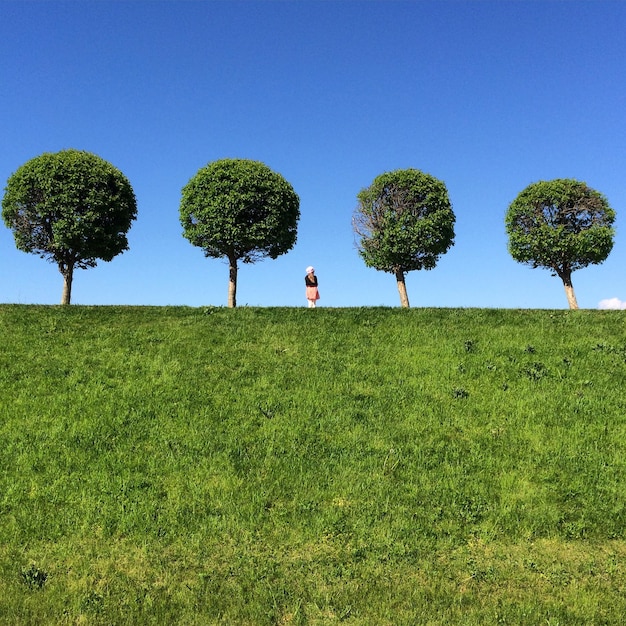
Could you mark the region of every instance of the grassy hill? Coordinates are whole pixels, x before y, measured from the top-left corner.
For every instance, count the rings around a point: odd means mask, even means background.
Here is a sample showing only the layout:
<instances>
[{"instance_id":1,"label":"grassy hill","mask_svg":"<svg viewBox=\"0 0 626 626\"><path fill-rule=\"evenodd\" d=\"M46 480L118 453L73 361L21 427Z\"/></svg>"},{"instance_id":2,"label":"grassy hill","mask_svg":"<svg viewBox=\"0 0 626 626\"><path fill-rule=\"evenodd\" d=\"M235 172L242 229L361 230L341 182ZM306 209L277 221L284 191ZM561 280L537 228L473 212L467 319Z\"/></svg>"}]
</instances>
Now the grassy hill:
<instances>
[{"instance_id":1,"label":"grassy hill","mask_svg":"<svg viewBox=\"0 0 626 626\"><path fill-rule=\"evenodd\" d=\"M0 305L0 624L36 624L622 624L626 608L626 312L608 311L533 311L461 309L328 309L132 307L49 307Z\"/></svg>"}]
</instances>

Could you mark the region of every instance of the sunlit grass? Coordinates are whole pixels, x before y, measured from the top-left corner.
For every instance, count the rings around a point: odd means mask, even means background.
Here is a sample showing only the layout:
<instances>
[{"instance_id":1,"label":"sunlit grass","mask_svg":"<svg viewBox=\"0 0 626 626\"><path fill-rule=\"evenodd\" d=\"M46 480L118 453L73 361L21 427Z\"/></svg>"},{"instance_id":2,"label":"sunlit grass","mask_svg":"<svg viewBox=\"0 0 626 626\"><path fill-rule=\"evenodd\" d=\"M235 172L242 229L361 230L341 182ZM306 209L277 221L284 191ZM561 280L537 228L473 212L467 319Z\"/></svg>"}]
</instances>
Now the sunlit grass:
<instances>
[{"instance_id":1,"label":"sunlit grass","mask_svg":"<svg viewBox=\"0 0 626 626\"><path fill-rule=\"evenodd\" d=\"M625 611L626 483L626 318L623 312L421 309L265 309L0 306L0 422L2 466L0 512L0 622L10 624L88 623L275 624L620 624Z\"/></svg>"}]
</instances>

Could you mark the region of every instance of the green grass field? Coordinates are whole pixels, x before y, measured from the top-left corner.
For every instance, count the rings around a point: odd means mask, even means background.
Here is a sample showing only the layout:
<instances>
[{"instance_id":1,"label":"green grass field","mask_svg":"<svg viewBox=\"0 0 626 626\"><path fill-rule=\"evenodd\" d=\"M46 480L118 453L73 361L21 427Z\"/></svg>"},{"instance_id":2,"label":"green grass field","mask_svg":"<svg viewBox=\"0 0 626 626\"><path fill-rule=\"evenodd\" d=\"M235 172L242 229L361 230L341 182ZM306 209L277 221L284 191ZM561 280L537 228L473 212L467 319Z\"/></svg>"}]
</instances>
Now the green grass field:
<instances>
[{"instance_id":1,"label":"green grass field","mask_svg":"<svg viewBox=\"0 0 626 626\"><path fill-rule=\"evenodd\" d=\"M0 623L15 625L84 624L375 624L517 624L558 625L623 624L626 613L626 312L363 308L349 309L106 307L51 307L0 305Z\"/></svg>"}]
</instances>

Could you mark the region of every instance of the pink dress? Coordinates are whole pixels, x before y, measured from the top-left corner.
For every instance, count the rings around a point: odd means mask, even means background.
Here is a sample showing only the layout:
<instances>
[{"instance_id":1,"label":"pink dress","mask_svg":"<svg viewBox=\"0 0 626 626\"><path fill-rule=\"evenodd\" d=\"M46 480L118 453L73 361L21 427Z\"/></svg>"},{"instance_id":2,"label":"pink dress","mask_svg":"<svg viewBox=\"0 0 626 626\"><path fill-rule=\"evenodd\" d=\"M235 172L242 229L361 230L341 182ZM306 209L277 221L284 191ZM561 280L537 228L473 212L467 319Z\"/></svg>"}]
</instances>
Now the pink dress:
<instances>
[{"instance_id":1,"label":"pink dress","mask_svg":"<svg viewBox=\"0 0 626 626\"><path fill-rule=\"evenodd\" d=\"M307 286L306 289L306 296L307 300L317 300L320 298L318 288L315 286Z\"/></svg>"},{"instance_id":2,"label":"pink dress","mask_svg":"<svg viewBox=\"0 0 626 626\"><path fill-rule=\"evenodd\" d=\"M315 277L314 281L309 278L308 274L305 278L306 292L306 296L307 300L317 301L320 297L318 289L317 281L317 277Z\"/></svg>"}]
</instances>

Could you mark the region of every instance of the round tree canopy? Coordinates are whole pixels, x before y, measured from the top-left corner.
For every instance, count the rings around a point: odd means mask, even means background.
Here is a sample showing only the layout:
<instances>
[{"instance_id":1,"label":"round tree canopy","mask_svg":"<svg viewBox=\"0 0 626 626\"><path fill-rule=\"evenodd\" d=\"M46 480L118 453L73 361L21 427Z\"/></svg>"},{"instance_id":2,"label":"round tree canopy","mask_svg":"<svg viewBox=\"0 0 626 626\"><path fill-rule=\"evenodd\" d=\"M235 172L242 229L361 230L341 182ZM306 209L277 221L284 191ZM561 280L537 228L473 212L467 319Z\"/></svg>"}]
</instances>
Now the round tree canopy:
<instances>
[{"instance_id":1,"label":"round tree canopy","mask_svg":"<svg viewBox=\"0 0 626 626\"><path fill-rule=\"evenodd\" d=\"M406 169L385 173L377 177L368 188L363 189L357 196L359 202L353 218L354 229L359 239L359 252L368 266L391 273L434 268L440 256L449 250L454 241L454 228L455 218L445 184L433 176L415 169Z\"/></svg>"},{"instance_id":2,"label":"round tree canopy","mask_svg":"<svg viewBox=\"0 0 626 626\"><path fill-rule=\"evenodd\" d=\"M192 244L202 248L207 257L237 259L249 263L264 257L275 258L287 252L295 245L299 215L299 198L289 183L280 175L261 162L242 159L223 159L211 163L199 170L183 189L180 210L180 218L184 231L184 235Z\"/></svg>"},{"instance_id":3,"label":"round tree canopy","mask_svg":"<svg viewBox=\"0 0 626 626\"><path fill-rule=\"evenodd\" d=\"M536 267L548 268L561 277L568 277L574 270L603 262L607 257L613 246L614 231L612 227L615 217L615 213L604 196L582 182L572 179L556 179L533 183L524 189L511 204L506 215L506 228L509 239L509 251L515 260Z\"/></svg>"},{"instance_id":4,"label":"round tree canopy","mask_svg":"<svg viewBox=\"0 0 626 626\"><path fill-rule=\"evenodd\" d=\"M136 200L130 183L120 171L108 162L91 153L70 149L55 153L45 153L25 163L9 178L2 202L2 214L5 224L13 231L17 248L24 251L35 253L58 264L60 268L83 268L95 266L98 259L108 261L128 248L126 233L136 216Z\"/></svg>"}]
</instances>

